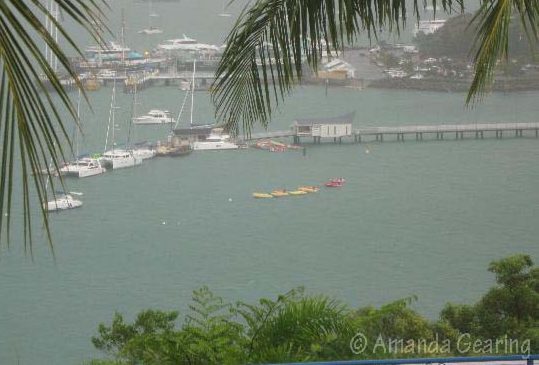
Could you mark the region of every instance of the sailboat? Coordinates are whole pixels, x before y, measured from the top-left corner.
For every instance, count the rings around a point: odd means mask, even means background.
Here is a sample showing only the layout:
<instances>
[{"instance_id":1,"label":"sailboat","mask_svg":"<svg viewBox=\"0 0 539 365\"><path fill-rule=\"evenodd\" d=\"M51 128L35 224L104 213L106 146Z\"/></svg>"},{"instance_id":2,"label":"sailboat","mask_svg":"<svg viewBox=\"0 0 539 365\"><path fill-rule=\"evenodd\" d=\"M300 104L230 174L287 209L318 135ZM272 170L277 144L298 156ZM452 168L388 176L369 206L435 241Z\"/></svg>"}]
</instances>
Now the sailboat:
<instances>
[{"instance_id":1,"label":"sailboat","mask_svg":"<svg viewBox=\"0 0 539 365\"><path fill-rule=\"evenodd\" d=\"M226 10L226 1L228 0L223 0L222 3L222 12L218 14L218 16L223 17L229 17L233 14L228 13Z\"/></svg>"},{"instance_id":2,"label":"sailboat","mask_svg":"<svg viewBox=\"0 0 539 365\"><path fill-rule=\"evenodd\" d=\"M130 150L136 158L143 159L141 160L152 158L156 156L156 152L154 148L144 143L140 144L137 144ZM135 123L135 119L137 102L137 89L135 84L133 96L132 111L131 122L128 135L128 139L127 144L130 145L131 127ZM133 132L136 133L136 128Z\"/></svg>"},{"instance_id":3,"label":"sailboat","mask_svg":"<svg viewBox=\"0 0 539 365\"><path fill-rule=\"evenodd\" d=\"M193 150L220 150L237 149L240 147L231 141L229 135L223 133L223 128L215 128L211 130L211 132L204 140L198 140L193 143ZM191 104L190 123L190 127L193 128L194 95L195 87L196 59L193 62L193 73L191 85Z\"/></svg>"},{"instance_id":4,"label":"sailboat","mask_svg":"<svg viewBox=\"0 0 539 365\"><path fill-rule=\"evenodd\" d=\"M111 103L109 115L109 120L105 145L105 151L100 158L101 165L115 169L137 166L142 163L142 158L134 156L133 152L128 150L115 148L115 131L116 127L115 120L115 109L117 108L115 103L116 85L116 81L114 81L113 85ZM107 151L109 132L112 125L112 134L111 138L112 142L112 149Z\"/></svg>"},{"instance_id":5,"label":"sailboat","mask_svg":"<svg viewBox=\"0 0 539 365\"><path fill-rule=\"evenodd\" d=\"M160 16L157 13L153 12L152 0L149 0L148 3L149 4L148 27L137 32L140 34L144 34L149 35L160 34L164 31L159 28L152 26L152 20L151 22L152 17L156 17Z\"/></svg>"},{"instance_id":6,"label":"sailboat","mask_svg":"<svg viewBox=\"0 0 539 365\"><path fill-rule=\"evenodd\" d=\"M82 201L73 198L72 195L84 195L79 192L71 192L67 193L63 191L54 192L53 199L42 203L45 210L50 211L55 211L78 208L82 206ZM45 185L45 190L48 190L50 179L50 174L47 178ZM48 168L50 172L53 160L51 159Z\"/></svg>"},{"instance_id":7,"label":"sailboat","mask_svg":"<svg viewBox=\"0 0 539 365\"><path fill-rule=\"evenodd\" d=\"M82 178L98 175L106 172L106 168L102 167L98 159L87 157L79 158L80 154L79 150L80 142L80 133L79 128L81 127L77 125L75 135L75 152L76 160L69 163L59 169L59 173L64 176ZM77 105L77 118L80 124L80 112L81 94L81 90L79 90Z\"/></svg>"}]
</instances>

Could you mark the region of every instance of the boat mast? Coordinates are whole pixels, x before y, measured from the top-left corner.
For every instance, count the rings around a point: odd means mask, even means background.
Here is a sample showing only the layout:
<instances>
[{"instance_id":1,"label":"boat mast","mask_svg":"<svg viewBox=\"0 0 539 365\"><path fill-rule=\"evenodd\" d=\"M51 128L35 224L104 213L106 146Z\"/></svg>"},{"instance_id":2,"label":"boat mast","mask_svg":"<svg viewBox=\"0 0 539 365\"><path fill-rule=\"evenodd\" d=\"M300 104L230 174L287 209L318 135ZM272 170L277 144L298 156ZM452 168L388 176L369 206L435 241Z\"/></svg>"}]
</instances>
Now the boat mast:
<instances>
[{"instance_id":1,"label":"boat mast","mask_svg":"<svg viewBox=\"0 0 539 365\"><path fill-rule=\"evenodd\" d=\"M59 6L55 0L47 0L46 7L47 12L45 22L46 29L50 36L54 38L56 44L58 42L58 28L55 23L58 22L59 14ZM48 63L55 73L59 72L58 71L58 59L52 50L46 42L45 45L45 53L46 59Z\"/></svg>"},{"instance_id":2,"label":"boat mast","mask_svg":"<svg viewBox=\"0 0 539 365\"><path fill-rule=\"evenodd\" d=\"M121 40L122 54L122 58L121 60L123 65L125 66L125 19L124 10L122 7L121 14L122 21L121 30Z\"/></svg>"},{"instance_id":3,"label":"boat mast","mask_svg":"<svg viewBox=\"0 0 539 365\"><path fill-rule=\"evenodd\" d=\"M196 57L193 61L193 70L191 86L191 106L190 123L190 127L194 126L193 125L193 116L194 100L195 82L196 62Z\"/></svg>"},{"instance_id":4,"label":"boat mast","mask_svg":"<svg viewBox=\"0 0 539 365\"><path fill-rule=\"evenodd\" d=\"M81 95L81 90L80 88L78 92L77 107L77 125L76 127L77 129L75 137L76 151L75 149L76 155L75 157L77 162L79 159L80 153L79 149L80 145L80 129L82 128L81 123L80 113Z\"/></svg>"},{"instance_id":5,"label":"boat mast","mask_svg":"<svg viewBox=\"0 0 539 365\"><path fill-rule=\"evenodd\" d=\"M108 141L111 125L112 123L112 148L114 152L114 131L115 127L113 123L114 123L114 116L115 96L116 82L116 78L113 79L113 84L111 100L110 108L109 113L109 119L107 129L105 145L104 149L104 153L107 151Z\"/></svg>"}]
</instances>

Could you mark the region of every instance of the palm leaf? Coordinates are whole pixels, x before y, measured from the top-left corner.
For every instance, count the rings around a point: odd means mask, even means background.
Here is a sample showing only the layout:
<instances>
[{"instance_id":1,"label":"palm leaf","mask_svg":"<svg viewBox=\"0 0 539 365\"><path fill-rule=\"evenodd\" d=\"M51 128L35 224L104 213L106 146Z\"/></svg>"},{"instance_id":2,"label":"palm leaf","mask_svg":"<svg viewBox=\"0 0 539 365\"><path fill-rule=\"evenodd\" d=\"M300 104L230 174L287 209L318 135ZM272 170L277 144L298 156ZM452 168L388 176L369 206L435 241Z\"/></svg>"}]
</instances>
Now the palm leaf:
<instances>
[{"instance_id":1,"label":"palm leaf","mask_svg":"<svg viewBox=\"0 0 539 365\"><path fill-rule=\"evenodd\" d=\"M212 99L216 107L216 115L231 133L238 133L241 126L245 134L250 134L253 124L258 123L266 127L271 117L272 111L283 99L303 76L303 61L306 60L311 69L317 70L322 54L323 46L327 45L329 53L341 52L344 44L353 42L359 34L366 33L371 39L376 37L378 29L385 28L398 32L405 25L407 17L406 6L411 1L399 0L378 0L372 1L350 0L259 0L250 7L244 9L226 40L227 47L216 72L217 78L212 89ZM463 10L463 0L431 0L432 5L450 13L454 7ZM412 0L414 12L418 18L420 5L426 6L427 1Z\"/></svg>"},{"instance_id":2,"label":"palm leaf","mask_svg":"<svg viewBox=\"0 0 539 365\"><path fill-rule=\"evenodd\" d=\"M477 49L474 59L475 74L466 101L467 104L482 99L485 93L492 82L497 63L501 59L507 61L508 55L509 26L515 11L530 41L536 41L538 36L539 2L532 0L489 0L483 1L479 10L473 18L471 23L477 26L477 35L475 39L475 46Z\"/></svg>"},{"instance_id":3,"label":"palm leaf","mask_svg":"<svg viewBox=\"0 0 539 365\"><path fill-rule=\"evenodd\" d=\"M54 25L66 43L82 56L82 53L65 29L57 21L48 9L38 0L6 0L0 2L0 139L2 140L0 173L0 209L8 215L0 214L0 234L7 228L6 242L9 247L13 187L15 180L14 171L20 172L21 177L24 241L25 250L32 252L31 207L30 192L35 190L49 243L52 249L52 243L46 209L42 203L47 201L46 180L51 177L51 172L58 169L61 160L65 160L65 154L62 146L67 141L70 146L66 125L60 115L60 108L66 109L73 120L77 123L76 110L69 96L62 86L59 78L40 49L43 42L57 59L60 66L66 71L67 75L75 80L80 89L81 85L64 52L47 30L44 21ZM104 0L56 0L59 9L85 30L97 41L101 43L102 26ZM43 83L42 78L49 80L52 90L57 93L59 101L54 101ZM47 178L40 173L42 169L47 169Z\"/></svg>"}]
</instances>

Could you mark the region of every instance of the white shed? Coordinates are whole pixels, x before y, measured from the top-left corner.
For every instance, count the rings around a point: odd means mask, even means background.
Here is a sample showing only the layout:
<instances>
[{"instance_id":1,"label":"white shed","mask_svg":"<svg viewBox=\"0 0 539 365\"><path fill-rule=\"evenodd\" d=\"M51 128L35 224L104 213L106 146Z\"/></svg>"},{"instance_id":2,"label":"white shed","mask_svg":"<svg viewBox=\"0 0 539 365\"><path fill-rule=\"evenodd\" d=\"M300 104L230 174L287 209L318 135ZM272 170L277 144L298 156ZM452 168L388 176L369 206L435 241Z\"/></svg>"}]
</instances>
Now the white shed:
<instances>
[{"instance_id":1,"label":"white shed","mask_svg":"<svg viewBox=\"0 0 539 365\"><path fill-rule=\"evenodd\" d=\"M313 137L320 142L320 138L338 138L352 136L353 132L352 127L352 122L355 116L355 112L338 117L324 118L316 118L296 119L292 127L297 138L302 137Z\"/></svg>"}]
</instances>

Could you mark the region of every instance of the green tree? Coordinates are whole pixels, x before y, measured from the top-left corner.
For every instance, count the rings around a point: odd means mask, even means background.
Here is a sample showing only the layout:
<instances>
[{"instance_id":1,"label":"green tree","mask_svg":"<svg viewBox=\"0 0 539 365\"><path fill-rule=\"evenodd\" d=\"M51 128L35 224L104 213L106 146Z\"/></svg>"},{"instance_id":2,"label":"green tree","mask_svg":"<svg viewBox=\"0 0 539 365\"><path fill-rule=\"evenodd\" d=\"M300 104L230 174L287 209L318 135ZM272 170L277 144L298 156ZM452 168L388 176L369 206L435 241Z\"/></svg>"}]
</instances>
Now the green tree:
<instances>
[{"instance_id":1,"label":"green tree","mask_svg":"<svg viewBox=\"0 0 539 365\"><path fill-rule=\"evenodd\" d=\"M260 363L318 360L341 358L351 355L348 342L353 334L348 315L349 311L346 306L331 298L324 296L306 296L302 288L298 288L278 297L276 300L261 299L257 305L238 303L237 311L247 324L247 358L249 362Z\"/></svg>"},{"instance_id":2,"label":"green tree","mask_svg":"<svg viewBox=\"0 0 539 365\"><path fill-rule=\"evenodd\" d=\"M497 285L491 289L474 305L462 305L448 304L441 313L441 319L462 333L467 333L477 338L500 338L504 336L511 338L524 340L529 338L532 343L534 351L539 351L539 268L535 267L530 256L521 254L512 256L493 262L489 265L489 271L495 274Z\"/></svg>"}]
</instances>

